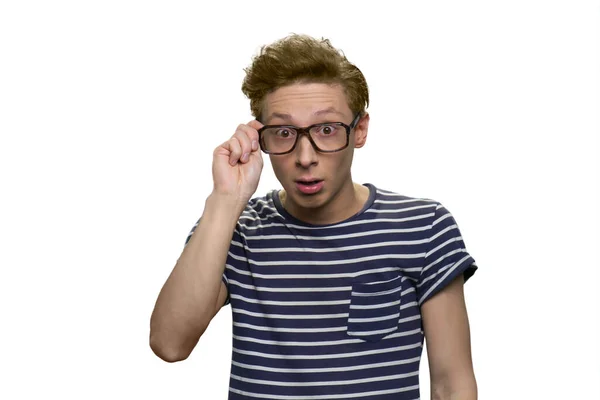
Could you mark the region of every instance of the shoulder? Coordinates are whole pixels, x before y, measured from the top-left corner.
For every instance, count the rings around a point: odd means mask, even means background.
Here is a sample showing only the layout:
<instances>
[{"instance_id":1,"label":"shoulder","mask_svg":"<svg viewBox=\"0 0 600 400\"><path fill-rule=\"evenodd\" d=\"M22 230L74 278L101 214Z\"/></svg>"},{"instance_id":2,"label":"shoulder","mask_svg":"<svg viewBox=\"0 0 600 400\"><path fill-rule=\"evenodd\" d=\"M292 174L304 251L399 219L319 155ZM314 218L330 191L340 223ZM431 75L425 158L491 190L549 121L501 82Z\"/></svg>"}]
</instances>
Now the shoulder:
<instances>
[{"instance_id":1,"label":"shoulder","mask_svg":"<svg viewBox=\"0 0 600 400\"><path fill-rule=\"evenodd\" d=\"M249 228L258 227L267 224L272 223L276 220L282 218L278 211L273 199L277 192L273 190L263 195L254 197L250 200L248 202L238 220L238 229L245 230Z\"/></svg>"},{"instance_id":2,"label":"shoulder","mask_svg":"<svg viewBox=\"0 0 600 400\"><path fill-rule=\"evenodd\" d=\"M413 217L420 216L420 219L428 219L431 224L438 208L443 207L439 201L431 198L405 194L395 191L379 188L375 188L376 192L375 199L373 203L373 208L379 212L400 212L409 217Z\"/></svg>"},{"instance_id":3,"label":"shoulder","mask_svg":"<svg viewBox=\"0 0 600 400\"><path fill-rule=\"evenodd\" d=\"M376 192L376 201L379 201L381 203L388 202L392 202L396 204L407 204L409 203L421 205L424 204L430 204L434 203L439 204L439 202L434 199L401 193L397 191L387 189L378 187L374 187Z\"/></svg>"}]
</instances>

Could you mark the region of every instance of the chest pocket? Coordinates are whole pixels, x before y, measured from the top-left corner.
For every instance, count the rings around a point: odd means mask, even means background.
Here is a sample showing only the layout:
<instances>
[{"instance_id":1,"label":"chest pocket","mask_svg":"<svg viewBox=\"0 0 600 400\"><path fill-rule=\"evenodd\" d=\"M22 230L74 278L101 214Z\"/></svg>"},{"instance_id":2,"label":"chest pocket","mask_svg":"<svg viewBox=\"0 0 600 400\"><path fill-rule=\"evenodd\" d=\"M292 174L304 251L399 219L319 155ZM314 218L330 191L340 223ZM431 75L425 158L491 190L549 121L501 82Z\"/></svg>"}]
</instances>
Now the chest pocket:
<instances>
[{"instance_id":1,"label":"chest pocket","mask_svg":"<svg viewBox=\"0 0 600 400\"><path fill-rule=\"evenodd\" d=\"M402 287L402 282L401 275L390 280L368 283L357 283L352 286L349 314L347 326L347 335L367 341L372 342L378 341L397 330L400 316L400 311Z\"/></svg>"}]
</instances>

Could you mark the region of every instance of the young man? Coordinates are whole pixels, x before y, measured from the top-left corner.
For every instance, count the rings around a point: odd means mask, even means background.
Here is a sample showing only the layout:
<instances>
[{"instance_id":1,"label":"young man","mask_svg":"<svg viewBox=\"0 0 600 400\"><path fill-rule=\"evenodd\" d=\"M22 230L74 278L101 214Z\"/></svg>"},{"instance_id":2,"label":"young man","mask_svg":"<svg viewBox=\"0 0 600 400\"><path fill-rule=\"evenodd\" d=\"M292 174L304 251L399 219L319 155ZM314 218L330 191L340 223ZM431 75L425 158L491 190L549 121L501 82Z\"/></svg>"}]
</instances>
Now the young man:
<instances>
[{"instance_id":1,"label":"young man","mask_svg":"<svg viewBox=\"0 0 600 400\"><path fill-rule=\"evenodd\" d=\"M151 320L150 346L159 357L170 362L186 359L218 310L230 303L233 317L233 347L229 399L419 399L418 373L423 341L427 341L433 399L477 399L477 389L471 360L469 327L462 285L477 269L474 259L467 253L455 220L445 207L432 199L414 198L352 181L351 170L354 149L365 145L369 125L367 84L361 72L326 41L299 35L292 35L263 48L248 70L242 89L249 98L255 120L239 126L232 137L214 150L213 167L214 188L205 205L204 212L188 236L183 252L159 295ZM282 189L253 198L263 166L261 151L268 154Z\"/></svg>"}]
</instances>

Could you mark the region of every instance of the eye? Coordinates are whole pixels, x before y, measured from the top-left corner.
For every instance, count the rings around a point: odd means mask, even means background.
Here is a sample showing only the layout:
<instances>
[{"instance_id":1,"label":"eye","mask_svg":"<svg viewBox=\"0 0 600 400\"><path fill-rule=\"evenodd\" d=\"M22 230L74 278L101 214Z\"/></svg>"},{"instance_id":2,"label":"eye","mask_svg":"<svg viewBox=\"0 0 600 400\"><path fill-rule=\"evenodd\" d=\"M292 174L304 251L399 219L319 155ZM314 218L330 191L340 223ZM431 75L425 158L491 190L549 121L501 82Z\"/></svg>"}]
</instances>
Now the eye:
<instances>
[{"instance_id":1,"label":"eye","mask_svg":"<svg viewBox=\"0 0 600 400\"><path fill-rule=\"evenodd\" d=\"M282 138L287 138L294 135L295 132L287 128L282 128L277 130L276 129L275 134L276 136Z\"/></svg>"},{"instance_id":2,"label":"eye","mask_svg":"<svg viewBox=\"0 0 600 400\"><path fill-rule=\"evenodd\" d=\"M337 130L337 126L333 125L323 125L318 128L318 133L324 136L329 136L335 134Z\"/></svg>"}]
</instances>

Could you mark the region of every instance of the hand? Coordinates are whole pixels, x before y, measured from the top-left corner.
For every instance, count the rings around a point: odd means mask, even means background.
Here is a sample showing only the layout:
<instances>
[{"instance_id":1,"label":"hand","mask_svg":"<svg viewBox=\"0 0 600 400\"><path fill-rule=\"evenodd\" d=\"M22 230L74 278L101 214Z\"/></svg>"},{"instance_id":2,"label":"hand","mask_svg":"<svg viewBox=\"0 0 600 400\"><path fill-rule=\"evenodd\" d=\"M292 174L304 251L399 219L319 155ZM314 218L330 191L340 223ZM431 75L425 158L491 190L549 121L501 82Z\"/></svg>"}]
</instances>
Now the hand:
<instances>
[{"instance_id":1,"label":"hand","mask_svg":"<svg viewBox=\"0 0 600 400\"><path fill-rule=\"evenodd\" d=\"M216 148L213 153L213 162L212 169L214 186L213 193L234 198L240 201L241 205L245 206L255 192L257 188L263 166L263 160L259 145L259 138L257 130L263 126L260 122L254 120L246 124L239 125L234 134L230 139Z\"/></svg>"}]
</instances>

